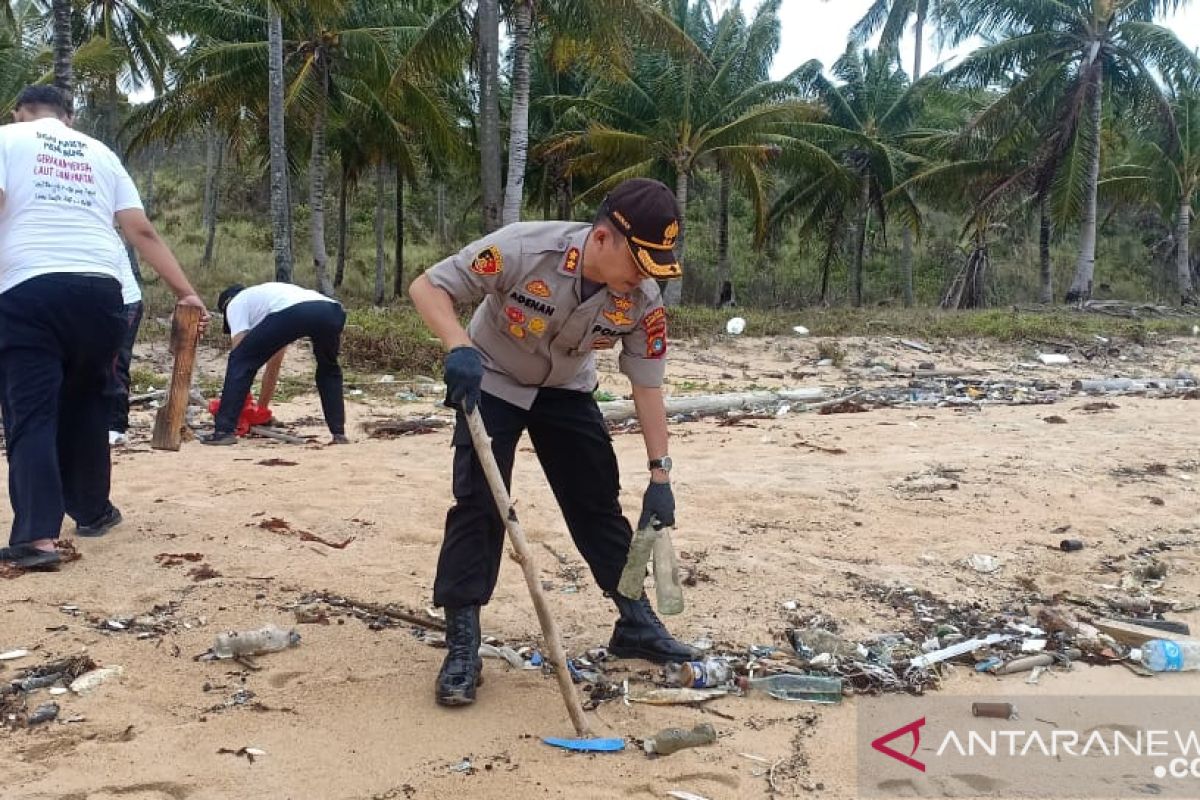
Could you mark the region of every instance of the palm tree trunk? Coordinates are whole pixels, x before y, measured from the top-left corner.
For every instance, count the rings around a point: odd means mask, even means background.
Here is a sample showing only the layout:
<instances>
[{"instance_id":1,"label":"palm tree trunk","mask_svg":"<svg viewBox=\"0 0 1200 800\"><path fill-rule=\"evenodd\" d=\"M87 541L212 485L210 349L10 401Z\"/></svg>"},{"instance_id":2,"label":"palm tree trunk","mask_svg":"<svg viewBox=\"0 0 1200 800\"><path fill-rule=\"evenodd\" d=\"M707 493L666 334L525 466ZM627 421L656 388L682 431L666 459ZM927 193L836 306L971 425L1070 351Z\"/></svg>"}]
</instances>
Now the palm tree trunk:
<instances>
[{"instance_id":1,"label":"palm tree trunk","mask_svg":"<svg viewBox=\"0 0 1200 800\"><path fill-rule=\"evenodd\" d=\"M479 33L478 70L480 84L479 139L481 164L482 216L484 234L491 233L502 225L502 201L501 168L502 149L500 135L499 90L499 0L479 0L477 16Z\"/></svg>"},{"instance_id":2,"label":"palm tree trunk","mask_svg":"<svg viewBox=\"0 0 1200 800\"><path fill-rule=\"evenodd\" d=\"M396 169L395 212L395 276L393 286L393 298L403 298L405 286L404 265L404 241L405 237L403 176L398 166Z\"/></svg>"},{"instance_id":3,"label":"palm tree trunk","mask_svg":"<svg viewBox=\"0 0 1200 800\"><path fill-rule=\"evenodd\" d=\"M341 178L339 188L338 228L337 261L334 282L335 287L341 287L344 279L347 253L347 223L348 171L343 158L341 170Z\"/></svg>"},{"instance_id":4,"label":"palm tree trunk","mask_svg":"<svg viewBox=\"0 0 1200 800\"><path fill-rule=\"evenodd\" d=\"M286 156L283 75L283 45L282 22L279 10L274 1L269 4L268 34L269 54L269 116L270 180L273 246L276 282L291 282L293 277L293 258L291 236L289 192Z\"/></svg>"},{"instance_id":5,"label":"palm tree trunk","mask_svg":"<svg viewBox=\"0 0 1200 800\"><path fill-rule=\"evenodd\" d=\"M1049 211L1048 197L1044 196L1040 199L1039 208L1040 221L1039 228L1040 295L1040 302L1047 304L1053 303L1053 268L1051 256L1052 222Z\"/></svg>"},{"instance_id":6,"label":"palm tree trunk","mask_svg":"<svg viewBox=\"0 0 1200 800\"><path fill-rule=\"evenodd\" d=\"M509 129L508 169L503 212L503 224L507 225L520 221L523 199L529 134L531 33L533 21L533 0L517 0L513 9L513 41L512 96Z\"/></svg>"},{"instance_id":7,"label":"palm tree trunk","mask_svg":"<svg viewBox=\"0 0 1200 800\"><path fill-rule=\"evenodd\" d=\"M446 221L446 187L444 181L439 180L436 185L436 212L437 216L436 225L436 230L437 242L440 247L445 247L448 239Z\"/></svg>"},{"instance_id":8,"label":"palm tree trunk","mask_svg":"<svg viewBox=\"0 0 1200 800\"><path fill-rule=\"evenodd\" d=\"M1095 66L1089 106L1089 135L1093 137L1091 160L1083 189L1084 203L1084 218L1081 229L1079 251L1075 274L1071 285L1065 297L1065 303L1082 302L1090 299L1093 285L1097 236L1098 200L1098 186L1101 152L1102 96L1103 77L1099 67Z\"/></svg>"},{"instance_id":9,"label":"palm tree trunk","mask_svg":"<svg viewBox=\"0 0 1200 800\"><path fill-rule=\"evenodd\" d=\"M681 264L684 262L686 224L686 218L689 187L689 173L682 165L677 167L676 199L680 210L680 230L676 242L676 253ZM682 301L682 278L666 282L662 295L664 304L668 306L678 306Z\"/></svg>"},{"instance_id":10,"label":"palm tree trunk","mask_svg":"<svg viewBox=\"0 0 1200 800\"><path fill-rule=\"evenodd\" d=\"M732 171L728 164L722 162L718 168L720 177L718 219L718 254L716 276L716 295L713 303L719 308L726 295L726 283L730 284L728 298L732 302L731 268L729 238L730 197L732 188Z\"/></svg>"},{"instance_id":11,"label":"palm tree trunk","mask_svg":"<svg viewBox=\"0 0 1200 800\"><path fill-rule=\"evenodd\" d=\"M328 259L325 237L325 211L327 156L326 138L328 75L327 68L323 58L318 64L318 79L320 83L313 123L311 153L309 169L309 201L311 213L311 248L318 291L327 296L335 294L327 270Z\"/></svg>"},{"instance_id":12,"label":"palm tree trunk","mask_svg":"<svg viewBox=\"0 0 1200 800\"><path fill-rule=\"evenodd\" d=\"M921 77L923 48L923 31L928 9L928 0L917 0L916 7L916 17L914 25L915 50L913 64L912 81L915 82Z\"/></svg>"},{"instance_id":13,"label":"palm tree trunk","mask_svg":"<svg viewBox=\"0 0 1200 800\"><path fill-rule=\"evenodd\" d=\"M374 224L375 244L375 276L373 302L375 306L382 307L385 302L385 279L387 263L384 244L385 240L385 215L387 203L387 167L382 161L376 165L376 198Z\"/></svg>"},{"instance_id":14,"label":"palm tree trunk","mask_svg":"<svg viewBox=\"0 0 1200 800\"><path fill-rule=\"evenodd\" d=\"M822 262L821 270L820 301L821 306L828 307L828 296L829 280L832 262L840 241L840 232L835 230L828 238L826 250Z\"/></svg>"},{"instance_id":15,"label":"palm tree trunk","mask_svg":"<svg viewBox=\"0 0 1200 800\"><path fill-rule=\"evenodd\" d=\"M913 238L912 231L906 227L902 230L901 253L901 272L903 299L904 307L909 308L913 306L914 302L913 269L914 265L913 246Z\"/></svg>"},{"instance_id":16,"label":"palm tree trunk","mask_svg":"<svg viewBox=\"0 0 1200 800\"><path fill-rule=\"evenodd\" d=\"M54 75L54 85L71 98L74 90L73 71L73 49L71 15L71 0L52 0L53 27Z\"/></svg>"},{"instance_id":17,"label":"palm tree trunk","mask_svg":"<svg viewBox=\"0 0 1200 800\"><path fill-rule=\"evenodd\" d=\"M211 128L207 136L205 185L204 192L203 223L205 230L205 245L201 263L204 268L211 265L214 252L218 213L220 173L224 154L221 137Z\"/></svg>"},{"instance_id":18,"label":"palm tree trunk","mask_svg":"<svg viewBox=\"0 0 1200 800\"><path fill-rule=\"evenodd\" d=\"M862 176L862 183L860 201L860 218L856 238L852 272L852 302L854 307L861 307L863 303L863 266L870 210L870 175L864 172Z\"/></svg>"},{"instance_id":19,"label":"palm tree trunk","mask_svg":"<svg viewBox=\"0 0 1200 800\"><path fill-rule=\"evenodd\" d=\"M1190 193L1185 193L1179 209L1175 233L1176 245L1176 267L1181 304L1190 305L1196 302L1191 272L1189 245L1191 208Z\"/></svg>"}]
</instances>

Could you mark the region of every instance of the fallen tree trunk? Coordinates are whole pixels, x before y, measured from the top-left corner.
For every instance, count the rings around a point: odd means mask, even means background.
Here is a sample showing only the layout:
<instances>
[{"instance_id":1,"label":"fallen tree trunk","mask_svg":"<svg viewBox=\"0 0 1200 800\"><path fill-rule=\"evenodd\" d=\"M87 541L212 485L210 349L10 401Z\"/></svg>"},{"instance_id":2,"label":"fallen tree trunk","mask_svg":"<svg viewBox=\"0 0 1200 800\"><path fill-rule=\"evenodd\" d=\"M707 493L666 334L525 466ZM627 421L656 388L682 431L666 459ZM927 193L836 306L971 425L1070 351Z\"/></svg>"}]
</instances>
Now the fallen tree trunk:
<instances>
[{"instance_id":1,"label":"fallen tree trunk","mask_svg":"<svg viewBox=\"0 0 1200 800\"><path fill-rule=\"evenodd\" d=\"M785 402L802 403L814 403L825 399L830 395L827 390L820 388L774 390L725 394L672 397L666 399L666 415L693 414L699 416L709 416L732 411L765 407ZM598 403L606 421L610 423L623 421L634 418L636 413L632 399Z\"/></svg>"},{"instance_id":2,"label":"fallen tree trunk","mask_svg":"<svg viewBox=\"0 0 1200 800\"><path fill-rule=\"evenodd\" d=\"M1136 379L1126 378L1111 378L1109 379L1086 379L1073 381L1071 387L1073 391L1089 393L1113 393L1159 389L1171 390L1181 388L1189 388L1194 385L1194 381L1171 378L1140 378Z\"/></svg>"}]
</instances>

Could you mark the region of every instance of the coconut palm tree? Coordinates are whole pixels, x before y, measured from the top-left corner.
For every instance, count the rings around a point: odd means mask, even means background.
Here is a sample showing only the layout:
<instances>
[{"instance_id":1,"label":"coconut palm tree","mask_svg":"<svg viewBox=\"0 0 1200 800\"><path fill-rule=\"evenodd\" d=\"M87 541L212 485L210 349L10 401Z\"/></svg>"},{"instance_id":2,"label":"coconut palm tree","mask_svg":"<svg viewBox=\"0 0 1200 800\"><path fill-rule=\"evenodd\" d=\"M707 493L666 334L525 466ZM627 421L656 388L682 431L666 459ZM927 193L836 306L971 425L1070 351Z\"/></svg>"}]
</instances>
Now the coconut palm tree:
<instances>
[{"instance_id":1,"label":"coconut palm tree","mask_svg":"<svg viewBox=\"0 0 1200 800\"><path fill-rule=\"evenodd\" d=\"M790 81L741 82L737 77L752 74L745 61L763 56L749 50L757 40L744 36L748 29L738 8L729 10L719 21L712 18L709 4L678 2L673 19L707 56L702 62L663 50L637 52L630 72L604 72L594 77L583 97L546 98L559 108L577 107L586 127L554 136L538 150L544 158L569 157L569 171L598 181L578 200L599 199L612 185L632 176L652 176L674 185L682 217L676 248L682 260L685 256L689 183L694 172L706 163L724 163L752 200L759 231L766 225L767 187L766 163L779 149L770 137L783 125L807 118L809 107L793 100L797 87ZM669 304L679 303L683 286L678 280L669 284L664 295ZM760 19L768 19L779 7L770 1L762 7Z\"/></svg>"},{"instance_id":2,"label":"coconut palm tree","mask_svg":"<svg viewBox=\"0 0 1200 800\"><path fill-rule=\"evenodd\" d=\"M1101 182L1101 193L1157 208L1167 226L1172 230L1174 243L1174 270L1181 304L1195 304L1197 300L1191 264L1192 217L1200 207L1200 91L1193 86L1175 90L1172 104L1173 114L1170 118L1158 117L1145 121L1131 161L1109 170Z\"/></svg>"},{"instance_id":3,"label":"coconut palm tree","mask_svg":"<svg viewBox=\"0 0 1200 800\"><path fill-rule=\"evenodd\" d=\"M1171 106L1157 75L1172 79L1197 72L1200 61L1170 30L1154 23L1156 16L1183 6L1182 0L960 0L961 14L975 30L1002 31L1000 38L970 55L947 76L968 86L1005 86L1007 92L1023 97L1042 95L1050 88L1060 90L1053 115L1059 152L1078 156L1064 164L1058 177L1083 209L1075 274L1065 298L1068 303L1089 299L1093 285L1097 232L1097 187L1101 169L1101 140L1105 97L1122 98L1129 104L1147 106L1169 115Z\"/></svg>"},{"instance_id":4,"label":"coconut palm tree","mask_svg":"<svg viewBox=\"0 0 1200 800\"><path fill-rule=\"evenodd\" d=\"M931 78L913 85L904 71L897 67L893 50L860 51L852 43L831 69L838 84L826 77L820 61L808 61L793 78L804 94L816 101L826 110L823 120L793 125L776 140L782 151L780 167L793 178L777 197L770 212L771 228L778 229L788 222L799 219L801 232L820 233L829 240L824 258L822 300L827 288L827 271L846 223L853 222L854 238L851 245L851 292L853 305L860 306L864 298L863 258L873 219L883 233L890 216L917 230L921 218L910 192L899 188L921 163L907 142L926 96L936 85Z\"/></svg>"}]
</instances>

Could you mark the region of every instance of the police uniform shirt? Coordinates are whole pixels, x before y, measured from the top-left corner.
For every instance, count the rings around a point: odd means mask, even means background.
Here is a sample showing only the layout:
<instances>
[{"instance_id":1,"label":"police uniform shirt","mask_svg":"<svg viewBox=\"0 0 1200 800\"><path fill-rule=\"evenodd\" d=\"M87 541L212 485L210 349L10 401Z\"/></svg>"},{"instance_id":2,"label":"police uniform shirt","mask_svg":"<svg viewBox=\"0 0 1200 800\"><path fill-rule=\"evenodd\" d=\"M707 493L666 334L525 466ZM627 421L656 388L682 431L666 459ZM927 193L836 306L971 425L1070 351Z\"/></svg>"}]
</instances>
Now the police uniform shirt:
<instances>
[{"instance_id":1,"label":"police uniform shirt","mask_svg":"<svg viewBox=\"0 0 1200 800\"><path fill-rule=\"evenodd\" d=\"M482 390L524 409L532 407L541 386L591 392L597 384L594 352L621 344L619 368L638 387L659 387L664 379L667 344L666 317L656 282L648 279L629 294L615 294L606 288L581 301L581 274L583 250L592 225L584 223L529 222L510 225L474 243L426 271L429 281L461 303L483 301L476 310L467 331L475 347L482 352L485 369Z\"/></svg>"}]
</instances>

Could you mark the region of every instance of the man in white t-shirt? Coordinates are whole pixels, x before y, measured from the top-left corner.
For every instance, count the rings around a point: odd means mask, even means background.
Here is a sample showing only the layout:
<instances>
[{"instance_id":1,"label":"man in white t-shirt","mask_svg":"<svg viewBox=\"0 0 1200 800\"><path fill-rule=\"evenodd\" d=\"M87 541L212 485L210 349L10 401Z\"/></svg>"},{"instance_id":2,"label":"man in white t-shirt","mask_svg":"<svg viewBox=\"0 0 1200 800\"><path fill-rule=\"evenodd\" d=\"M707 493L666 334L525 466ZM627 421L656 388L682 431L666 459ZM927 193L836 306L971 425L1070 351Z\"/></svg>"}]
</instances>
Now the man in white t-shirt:
<instances>
[{"instance_id":1,"label":"man in white t-shirt","mask_svg":"<svg viewBox=\"0 0 1200 800\"><path fill-rule=\"evenodd\" d=\"M129 422L129 401L131 381L130 373L133 351L144 310L141 290L133 270L133 266L128 253L123 250L118 259L117 268L121 285L123 308L121 313L126 325L112 368L109 372L106 393L109 399L109 446L126 445Z\"/></svg>"},{"instance_id":2,"label":"man in white t-shirt","mask_svg":"<svg viewBox=\"0 0 1200 800\"><path fill-rule=\"evenodd\" d=\"M56 547L64 512L74 519L80 536L101 536L122 520L109 498L111 466L107 434L109 409L104 387L121 339L127 327L121 315L122 295L116 267L125 250L114 223L183 303L205 309L172 254L145 215L135 185L115 154L100 142L71 129L71 108L61 92L51 86L32 86L19 93L13 114L15 124L0 127L0 395L9 464L9 489L14 515L9 547L0 548L0 559L25 568L54 568L60 560Z\"/></svg>"},{"instance_id":3,"label":"man in white t-shirt","mask_svg":"<svg viewBox=\"0 0 1200 800\"><path fill-rule=\"evenodd\" d=\"M341 335L347 317L340 303L317 292L287 283L270 282L247 288L237 283L221 292L217 304L224 317L224 331L232 336L232 345L213 434L200 438L205 445L235 445L237 422L258 371L267 364L258 406L267 408L273 395L275 379L288 344L305 337L311 338L316 364L316 381L324 416L334 444L346 444L342 370L338 362Z\"/></svg>"}]
</instances>

